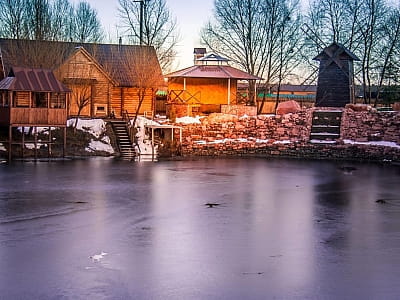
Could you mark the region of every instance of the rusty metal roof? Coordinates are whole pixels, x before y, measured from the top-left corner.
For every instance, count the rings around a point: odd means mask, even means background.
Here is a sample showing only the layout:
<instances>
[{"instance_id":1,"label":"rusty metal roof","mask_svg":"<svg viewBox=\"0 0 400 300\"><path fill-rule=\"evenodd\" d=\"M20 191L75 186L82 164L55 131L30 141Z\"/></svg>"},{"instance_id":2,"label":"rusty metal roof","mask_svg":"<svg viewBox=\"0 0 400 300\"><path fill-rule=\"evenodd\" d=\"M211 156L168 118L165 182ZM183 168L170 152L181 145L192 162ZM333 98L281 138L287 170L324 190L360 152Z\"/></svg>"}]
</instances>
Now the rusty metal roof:
<instances>
[{"instance_id":1,"label":"rusty metal roof","mask_svg":"<svg viewBox=\"0 0 400 300\"><path fill-rule=\"evenodd\" d=\"M261 77L255 76L230 66L222 65L197 65L195 66L189 67L166 75L166 77L171 78L177 77L196 78L214 78L225 79L231 78L229 79L248 80L261 80Z\"/></svg>"},{"instance_id":2,"label":"rusty metal roof","mask_svg":"<svg viewBox=\"0 0 400 300\"><path fill-rule=\"evenodd\" d=\"M12 67L10 71L8 76L0 82L0 90L21 91L46 92L70 92L70 90L60 82L56 78L51 70L43 69L37 69L17 67Z\"/></svg>"}]
</instances>

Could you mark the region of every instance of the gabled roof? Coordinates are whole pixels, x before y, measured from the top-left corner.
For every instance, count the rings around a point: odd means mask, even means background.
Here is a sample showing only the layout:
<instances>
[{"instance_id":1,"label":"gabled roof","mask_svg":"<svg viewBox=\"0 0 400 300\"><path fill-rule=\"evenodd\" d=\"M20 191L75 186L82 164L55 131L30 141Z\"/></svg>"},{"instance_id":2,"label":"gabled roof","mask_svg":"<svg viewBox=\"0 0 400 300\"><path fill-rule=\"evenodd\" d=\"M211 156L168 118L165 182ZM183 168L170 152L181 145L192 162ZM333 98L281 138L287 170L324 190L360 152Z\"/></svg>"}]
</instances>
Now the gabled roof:
<instances>
[{"instance_id":1,"label":"gabled roof","mask_svg":"<svg viewBox=\"0 0 400 300\"><path fill-rule=\"evenodd\" d=\"M197 61L203 61L220 62L227 62L230 60L226 58L221 56L214 53L210 53L210 54L204 56L204 57L197 59Z\"/></svg>"},{"instance_id":2,"label":"gabled roof","mask_svg":"<svg viewBox=\"0 0 400 300\"><path fill-rule=\"evenodd\" d=\"M82 46L98 64L113 80L118 86L135 86L137 79L133 73L129 69L129 62L138 57L146 56L146 64L152 68L144 68L153 74L155 73L160 83L163 84L162 72L157 57L154 47L147 46L131 45L101 44L66 42L26 40L0 39L0 49L3 59L3 63L6 73L10 70L11 66L16 66L32 68L43 68L53 70L57 69L61 65Z\"/></svg>"},{"instance_id":3,"label":"gabled roof","mask_svg":"<svg viewBox=\"0 0 400 300\"><path fill-rule=\"evenodd\" d=\"M8 76L1 81L0 82L0 90L19 91L47 92L70 92L70 90L57 80L52 71L47 69L36 69L16 67L12 67Z\"/></svg>"},{"instance_id":4,"label":"gabled roof","mask_svg":"<svg viewBox=\"0 0 400 300\"><path fill-rule=\"evenodd\" d=\"M333 42L332 44L322 50L322 52L317 55L317 56L312 59L314 60L318 60L327 59L331 58L334 59L339 56L339 58L347 58L347 59L359 61L360 59L348 49L344 46L343 45L336 42Z\"/></svg>"},{"instance_id":5,"label":"gabled roof","mask_svg":"<svg viewBox=\"0 0 400 300\"><path fill-rule=\"evenodd\" d=\"M248 80L261 80L262 78L250 74L230 66L222 65L197 65L195 66L189 67L166 75L166 77L171 78L177 77L192 78L213 78L226 79L231 78L229 79Z\"/></svg>"}]
</instances>

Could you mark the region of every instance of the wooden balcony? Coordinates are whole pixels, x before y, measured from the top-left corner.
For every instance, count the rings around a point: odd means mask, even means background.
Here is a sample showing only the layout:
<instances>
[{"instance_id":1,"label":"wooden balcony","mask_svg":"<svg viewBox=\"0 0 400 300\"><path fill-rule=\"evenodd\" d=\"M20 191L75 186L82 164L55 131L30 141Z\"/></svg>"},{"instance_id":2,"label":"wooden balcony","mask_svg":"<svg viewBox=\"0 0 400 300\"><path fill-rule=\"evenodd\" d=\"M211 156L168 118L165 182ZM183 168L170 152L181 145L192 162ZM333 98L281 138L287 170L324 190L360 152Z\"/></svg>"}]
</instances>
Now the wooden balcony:
<instances>
[{"instance_id":1,"label":"wooden balcony","mask_svg":"<svg viewBox=\"0 0 400 300\"><path fill-rule=\"evenodd\" d=\"M32 108L10 107L0 107L0 125L13 126L44 126L42 127L51 126L66 126L67 118L67 110L64 108Z\"/></svg>"}]
</instances>

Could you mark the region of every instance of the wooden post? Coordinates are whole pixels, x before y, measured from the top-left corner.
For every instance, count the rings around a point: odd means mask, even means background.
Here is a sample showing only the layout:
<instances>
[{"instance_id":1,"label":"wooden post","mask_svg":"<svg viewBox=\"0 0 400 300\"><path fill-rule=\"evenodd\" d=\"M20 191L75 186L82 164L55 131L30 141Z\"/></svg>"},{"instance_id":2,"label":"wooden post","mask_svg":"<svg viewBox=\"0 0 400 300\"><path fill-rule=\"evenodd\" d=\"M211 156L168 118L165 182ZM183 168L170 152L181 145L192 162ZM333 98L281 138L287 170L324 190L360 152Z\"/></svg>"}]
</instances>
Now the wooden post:
<instances>
[{"instance_id":1,"label":"wooden post","mask_svg":"<svg viewBox=\"0 0 400 300\"><path fill-rule=\"evenodd\" d=\"M25 133L23 132L25 132L24 128L26 127L22 127L22 158L24 158L25 141Z\"/></svg>"},{"instance_id":2,"label":"wooden post","mask_svg":"<svg viewBox=\"0 0 400 300\"><path fill-rule=\"evenodd\" d=\"M154 127L152 127L152 161L154 161Z\"/></svg>"},{"instance_id":3,"label":"wooden post","mask_svg":"<svg viewBox=\"0 0 400 300\"><path fill-rule=\"evenodd\" d=\"M35 151L34 149L34 155L36 161L37 159L37 126L34 126L34 147Z\"/></svg>"},{"instance_id":4,"label":"wooden post","mask_svg":"<svg viewBox=\"0 0 400 300\"><path fill-rule=\"evenodd\" d=\"M50 158L52 153L52 143L51 145L52 141L51 128L50 126L49 129L49 135L48 150L48 158Z\"/></svg>"},{"instance_id":5,"label":"wooden post","mask_svg":"<svg viewBox=\"0 0 400 300\"><path fill-rule=\"evenodd\" d=\"M9 162L11 162L12 156L12 125L10 125L9 128L9 151L8 155L9 153L8 158Z\"/></svg>"},{"instance_id":6,"label":"wooden post","mask_svg":"<svg viewBox=\"0 0 400 300\"><path fill-rule=\"evenodd\" d=\"M62 156L64 159L66 152L66 142L67 132L67 128L65 125L64 129L63 144L63 152Z\"/></svg>"}]
</instances>

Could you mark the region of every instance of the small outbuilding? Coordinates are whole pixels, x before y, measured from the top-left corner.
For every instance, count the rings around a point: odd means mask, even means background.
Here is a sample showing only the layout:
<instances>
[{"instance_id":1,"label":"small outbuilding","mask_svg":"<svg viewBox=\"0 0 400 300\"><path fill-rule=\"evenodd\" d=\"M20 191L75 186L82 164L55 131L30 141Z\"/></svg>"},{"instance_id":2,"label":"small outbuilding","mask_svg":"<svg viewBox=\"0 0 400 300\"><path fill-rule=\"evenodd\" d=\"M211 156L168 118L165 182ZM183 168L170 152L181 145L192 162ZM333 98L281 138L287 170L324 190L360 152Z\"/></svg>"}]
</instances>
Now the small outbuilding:
<instances>
[{"instance_id":1,"label":"small outbuilding","mask_svg":"<svg viewBox=\"0 0 400 300\"><path fill-rule=\"evenodd\" d=\"M24 150L25 143L24 139L19 143L14 143L12 133L12 128L17 127L31 127L35 128L35 133L37 127L60 127L64 128L64 151L65 149L65 131L67 123L67 105L68 97L71 91L65 85L58 81L51 70L12 67L7 77L0 81L0 126L8 126L9 130L8 146L9 158L11 160L12 144L21 144ZM51 143L51 130L50 129L49 143ZM35 139L35 150L37 142Z\"/></svg>"},{"instance_id":2,"label":"small outbuilding","mask_svg":"<svg viewBox=\"0 0 400 300\"><path fill-rule=\"evenodd\" d=\"M221 112L221 105L229 105L238 104L240 97L237 90L237 84L238 80L260 80L261 78L240 70L229 65L229 59L213 53L205 54L205 48L196 48L194 52L194 66L189 67L166 75L168 79L168 96L167 103L174 105L186 105L195 109L188 109L188 116L197 112Z\"/></svg>"},{"instance_id":3,"label":"small outbuilding","mask_svg":"<svg viewBox=\"0 0 400 300\"><path fill-rule=\"evenodd\" d=\"M345 107L346 104L354 102L354 72L353 61L357 61L360 59L342 45L335 42L328 46L313 59L320 62L315 106L320 107Z\"/></svg>"}]
</instances>

